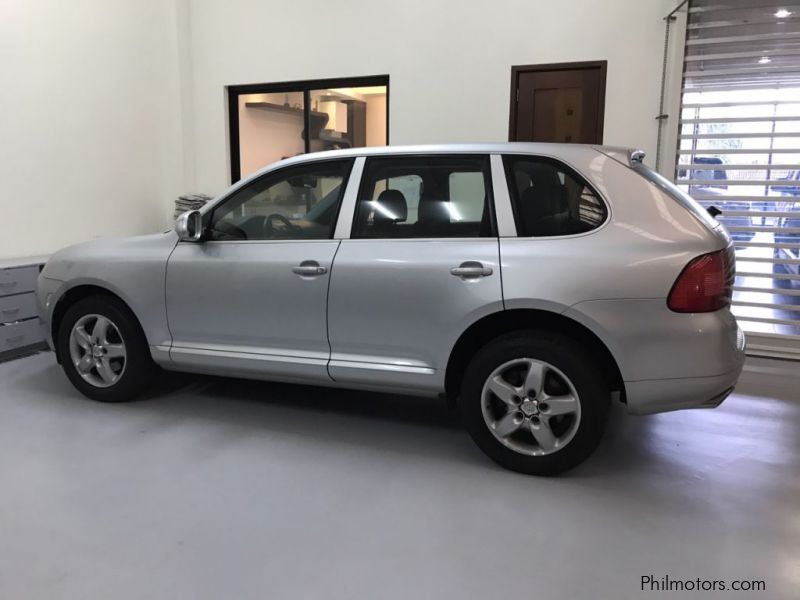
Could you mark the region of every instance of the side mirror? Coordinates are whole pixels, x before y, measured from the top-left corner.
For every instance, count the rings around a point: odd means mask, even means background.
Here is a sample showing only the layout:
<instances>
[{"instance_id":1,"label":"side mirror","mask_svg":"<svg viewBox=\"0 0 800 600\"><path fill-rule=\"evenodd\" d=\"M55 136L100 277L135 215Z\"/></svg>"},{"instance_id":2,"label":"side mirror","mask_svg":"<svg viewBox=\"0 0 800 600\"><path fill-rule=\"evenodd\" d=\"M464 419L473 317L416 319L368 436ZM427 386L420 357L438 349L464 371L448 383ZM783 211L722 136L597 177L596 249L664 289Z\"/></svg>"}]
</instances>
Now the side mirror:
<instances>
[{"instance_id":1,"label":"side mirror","mask_svg":"<svg viewBox=\"0 0 800 600\"><path fill-rule=\"evenodd\" d=\"M192 210L182 214L176 219L175 226L175 230L178 236L181 241L198 242L201 240L203 232L202 215L199 210Z\"/></svg>"}]
</instances>

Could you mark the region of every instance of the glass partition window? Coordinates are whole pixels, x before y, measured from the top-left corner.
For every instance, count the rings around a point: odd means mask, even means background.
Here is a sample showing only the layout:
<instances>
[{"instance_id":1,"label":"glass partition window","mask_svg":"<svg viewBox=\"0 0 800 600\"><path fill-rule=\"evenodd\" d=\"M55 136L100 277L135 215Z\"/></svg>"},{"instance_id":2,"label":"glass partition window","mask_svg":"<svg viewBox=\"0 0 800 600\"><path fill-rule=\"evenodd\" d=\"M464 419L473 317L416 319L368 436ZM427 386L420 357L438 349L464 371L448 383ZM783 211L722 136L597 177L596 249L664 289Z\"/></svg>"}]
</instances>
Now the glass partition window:
<instances>
[{"instance_id":1,"label":"glass partition window","mask_svg":"<svg viewBox=\"0 0 800 600\"><path fill-rule=\"evenodd\" d=\"M234 193L215 209L211 217L207 236L212 241L272 240L326 239L331 238L339 206L352 161L348 160L327 161L283 169L259 178Z\"/></svg>"},{"instance_id":2,"label":"glass partition window","mask_svg":"<svg viewBox=\"0 0 800 600\"><path fill-rule=\"evenodd\" d=\"M238 96L239 116L239 150L242 178L273 162L305 152L304 133L305 125L304 96L302 92L245 94Z\"/></svg>"},{"instance_id":3,"label":"glass partition window","mask_svg":"<svg viewBox=\"0 0 800 600\"><path fill-rule=\"evenodd\" d=\"M356 147L381 146L386 145L386 113L387 95L385 86L368 86L364 87L334 88L322 90L312 90L310 94L311 108L310 151L317 151Z\"/></svg>"},{"instance_id":4,"label":"glass partition window","mask_svg":"<svg viewBox=\"0 0 800 600\"><path fill-rule=\"evenodd\" d=\"M369 146L382 146L388 144L388 76L258 85L232 86L228 87L231 166L231 177L234 182L278 160L309 152Z\"/></svg>"}]
</instances>

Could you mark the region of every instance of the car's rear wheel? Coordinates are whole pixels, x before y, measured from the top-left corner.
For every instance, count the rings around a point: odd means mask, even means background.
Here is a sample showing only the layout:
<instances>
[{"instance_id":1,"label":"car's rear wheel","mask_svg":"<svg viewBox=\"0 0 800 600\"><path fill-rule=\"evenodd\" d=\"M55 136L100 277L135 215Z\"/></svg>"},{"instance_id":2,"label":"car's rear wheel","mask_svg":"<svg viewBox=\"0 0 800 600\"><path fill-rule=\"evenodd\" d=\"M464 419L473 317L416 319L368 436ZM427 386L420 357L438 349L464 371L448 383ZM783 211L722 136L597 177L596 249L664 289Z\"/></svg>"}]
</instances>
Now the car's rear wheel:
<instances>
[{"instance_id":1,"label":"car's rear wheel","mask_svg":"<svg viewBox=\"0 0 800 600\"><path fill-rule=\"evenodd\" d=\"M141 394L151 382L155 366L149 353L147 342L139 324L132 312L121 302L109 296L96 295L84 298L68 308L59 326L57 337L57 350L62 367L73 385L86 396L98 401L115 402L130 400Z\"/></svg>"},{"instance_id":2,"label":"car's rear wheel","mask_svg":"<svg viewBox=\"0 0 800 600\"><path fill-rule=\"evenodd\" d=\"M610 398L607 382L591 357L579 345L569 338L548 332L530 330L500 337L483 347L471 361L463 381L460 400L462 415L467 429L479 447L491 458L503 467L523 473L539 475L554 475L572 468L586 459L594 450L602 437Z\"/></svg>"}]
</instances>

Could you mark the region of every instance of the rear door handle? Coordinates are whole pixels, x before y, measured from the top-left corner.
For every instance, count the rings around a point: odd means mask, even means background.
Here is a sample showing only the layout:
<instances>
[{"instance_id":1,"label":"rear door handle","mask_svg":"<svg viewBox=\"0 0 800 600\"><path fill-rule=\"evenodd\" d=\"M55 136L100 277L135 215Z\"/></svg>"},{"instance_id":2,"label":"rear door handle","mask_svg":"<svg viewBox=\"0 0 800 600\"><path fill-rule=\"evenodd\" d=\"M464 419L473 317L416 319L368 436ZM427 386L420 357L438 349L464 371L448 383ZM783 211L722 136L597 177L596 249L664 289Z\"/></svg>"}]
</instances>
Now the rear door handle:
<instances>
[{"instance_id":1,"label":"rear door handle","mask_svg":"<svg viewBox=\"0 0 800 600\"><path fill-rule=\"evenodd\" d=\"M450 273L455 276L465 279L471 279L493 275L493 268L484 266L482 263L475 261L465 261L457 267L451 268Z\"/></svg>"},{"instance_id":2,"label":"rear door handle","mask_svg":"<svg viewBox=\"0 0 800 600\"><path fill-rule=\"evenodd\" d=\"M301 276L317 276L325 274L327 272L327 268L321 265L316 261L310 260L306 260L299 263L301 264L292 268L292 272Z\"/></svg>"}]
</instances>

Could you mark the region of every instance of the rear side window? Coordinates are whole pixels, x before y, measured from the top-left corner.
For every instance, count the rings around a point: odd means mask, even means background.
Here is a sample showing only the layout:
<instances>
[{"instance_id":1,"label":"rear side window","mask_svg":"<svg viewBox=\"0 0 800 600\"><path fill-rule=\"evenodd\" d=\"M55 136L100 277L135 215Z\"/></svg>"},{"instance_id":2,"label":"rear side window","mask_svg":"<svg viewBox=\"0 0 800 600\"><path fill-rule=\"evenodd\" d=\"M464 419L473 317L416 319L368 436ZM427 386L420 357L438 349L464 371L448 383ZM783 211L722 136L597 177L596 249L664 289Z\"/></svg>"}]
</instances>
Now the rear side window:
<instances>
[{"instance_id":1,"label":"rear side window","mask_svg":"<svg viewBox=\"0 0 800 600\"><path fill-rule=\"evenodd\" d=\"M490 209L491 201L488 157L471 155L440 156L405 156L368 158L358 200L352 237L388 239L399 238L472 238L493 236L493 228Z\"/></svg>"},{"instance_id":2,"label":"rear side window","mask_svg":"<svg viewBox=\"0 0 800 600\"><path fill-rule=\"evenodd\" d=\"M583 178L570 168L552 159L526 156L507 156L503 158L519 237L541 237L571 235L591 231L605 222L608 214L605 204Z\"/></svg>"}]
</instances>

